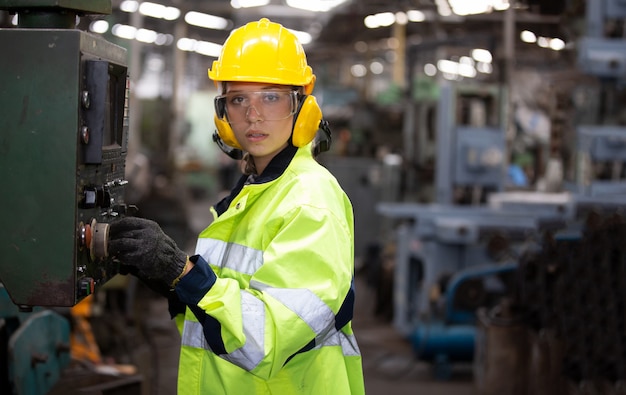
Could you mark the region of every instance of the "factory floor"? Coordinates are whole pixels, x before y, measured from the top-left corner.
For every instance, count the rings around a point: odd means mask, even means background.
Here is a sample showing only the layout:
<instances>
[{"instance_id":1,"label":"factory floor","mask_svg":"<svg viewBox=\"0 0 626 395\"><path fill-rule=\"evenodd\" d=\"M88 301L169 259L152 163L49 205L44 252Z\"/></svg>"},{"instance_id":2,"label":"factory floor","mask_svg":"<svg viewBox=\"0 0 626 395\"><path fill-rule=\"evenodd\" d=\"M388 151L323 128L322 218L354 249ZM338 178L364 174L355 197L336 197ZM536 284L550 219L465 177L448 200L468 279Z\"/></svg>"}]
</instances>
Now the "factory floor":
<instances>
[{"instance_id":1,"label":"factory floor","mask_svg":"<svg viewBox=\"0 0 626 395\"><path fill-rule=\"evenodd\" d=\"M117 289L115 284L99 294L91 323L103 356L108 365L96 368L87 364L74 364L64 372L61 379L49 395L124 395L129 394L148 395L175 395L180 337L167 311L167 301L129 276ZM473 381L471 365L454 365L449 379L443 381L435 379L430 364L415 360L410 343L395 330L390 322L374 314L374 290L368 287L363 276L359 275L356 279L357 292L353 327L362 354L366 395L413 394L436 395L477 395ZM145 204L141 206L146 217L154 219L180 244L187 244L187 249L192 249L195 242L195 236L206 224L208 205L205 201L197 201L186 205L185 213L189 219L188 228L181 232L179 224L171 224L176 215L170 204L168 218L160 217L153 213L163 214L159 204L153 210ZM127 373L130 366L130 374L120 374L120 364Z\"/></svg>"},{"instance_id":2,"label":"factory floor","mask_svg":"<svg viewBox=\"0 0 626 395\"><path fill-rule=\"evenodd\" d=\"M129 321L121 312L109 312L93 319L94 331L100 343L104 357L119 365L135 367L136 374L120 374L113 364L95 370L86 366L74 365L67 369L50 395L66 395L77 394L98 395L102 394L175 395L180 336L167 312L167 302L139 284L136 297L136 320ZM471 365L454 365L450 379L443 381L435 379L430 365L415 360L409 343L388 323L383 321L372 313L370 299L372 292L359 280L353 325L362 354L366 391L367 395L412 394L439 395L477 395L472 378Z\"/></svg>"}]
</instances>

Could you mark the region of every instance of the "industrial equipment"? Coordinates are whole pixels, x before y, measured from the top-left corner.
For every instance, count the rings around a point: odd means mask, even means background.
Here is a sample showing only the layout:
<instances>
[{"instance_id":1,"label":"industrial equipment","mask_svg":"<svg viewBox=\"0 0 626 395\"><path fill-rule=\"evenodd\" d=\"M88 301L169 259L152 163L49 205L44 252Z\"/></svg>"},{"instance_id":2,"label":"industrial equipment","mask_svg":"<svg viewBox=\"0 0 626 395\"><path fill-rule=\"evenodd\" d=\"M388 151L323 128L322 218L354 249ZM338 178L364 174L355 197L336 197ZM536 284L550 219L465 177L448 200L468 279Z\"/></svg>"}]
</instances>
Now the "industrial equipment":
<instances>
[{"instance_id":1,"label":"industrial equipment","mask_svg":"<svg viewBox=\"0 0 626 395\"><path fill-rule=\"evenodd\" d=\"M440 97L437 110L437 141L435 179L435 202L442 204L453 204L470 203L475 205L484 202L486 195L491 192L501 191L504 185L506 157L504 113L502 109L505 105L506 97L503 92L489 87L485 88L470 86L453 86L446 82L440 86ZM492 120L487 119L486 111L497 112ZM469 113L464 121L458 113ZM472 116L473 112L481 115Z\"/></svg>"},{"instance_id":2,"label":"industrial equipment","mask_svg":"<svg viewBox=\"0 0 626 395\"><path fill-rule=\"evenodd\" d=\"M17 27L0 29L0 48L4 61L0 62L0 177L4 182L0 197L0 204L3 208L0 223L0 352L0 390L3 394L34 395L47 393L59 378L61 372L69 363L70 324L66 316L46 307L72 307L97 289L118 272L116 264L106 259L108 222L132 209L124 203L125 171L128 131L128 84L126 50L101 38L76 28L77 18L89 14L110 14L110 0L0 0L0 8L17 17Z\"/></svg>"},{"instance_id":3,"label":"industrial equipment","mask_svg":"<svg viewBox=\"0 0 626 395\"><path fill-rule=\"evenodd\" d=\"M111 13L110 1L71 1L53 0L23 1L1 0L0 8L18 14L18 27L0 30L0 45L4 58L12 60L0 63L0 126L1 134L0 175L7 186L0 195L0 205L5 208L0 229L1 280L15 304L22 306L73 306L116 273L116 268L101 259L105 255L107 222L126 211L123 197L126 181L124 177L128 127L128 87L126 50L99 37L73 28L78 15L89 13Z\"/></svg>"},{"instance_id":4,"label":"industrial equipment","mask_svg":"<svg viewBox=\"0 0 626 395\"><path fill-rule=\"evenodd\" d=\"M530 215L521 212L497 210L482 204L488 195L502 190L505 177L505 141L502 114L496 114L496 122L487 122L484 112L465 125L458 125L459 105L469 112L476 105L466 105L474 100L494 102L493 108L499 111L504 96L500 90L472 87L454 87L447 84L440 86L440 97L437 112L437 160L435 172L435 204L381 203L377 207L380 214L401 223L396 234L396 254L394 284L394 326L409 339L418 358L434 363L436 377L449 378L452 363L473 361L476 332L476 310L483 305L491 306L511 294L517 257L520 249L538 228L551 226L561 214L543 211Z\"/></svg>"},{"instance_id":5,"label":"industrial equipment","mask_svg":"<svg viewBox=\"0 0 626 395\"><path fill-rule=\"evenodd\" d=\"M476 312L480 307L497 305L503 298L510 298L514 295L517 260L525 245L533 239L539 229L553 229L562 226L566 214L556 210L539 210L530 215L527 211L501 210L486 206L421 205L417 204L383 203L378 205L379 212L386 217L403 220L396 233L396 262L394 282L394 326L409 339L418 358L433 363L435 375L442 380L449 377L452 363L473 361L476 338Z\"/></svg>"},{"instance_id":6,"label":"industrial equipment","mask_svg":"<svg viewBox=\"0 0 626 395\"><path fill-rule=\"evenodd\" d=\"M626 359L624 351L624 275L626 271L626 261L624 205L626 201L626 130L615 115L623 112L623 104L613 100L623 88L625 74L626 44L622 35L613 36L605 34L626 19L626 2L619 0L601 0L587 3L586 15L587 27L586 35L578 43L578 63L581 70L598 78L602 88L599 100L602 113L596 115L599 124L576 125L576 159L575 180L565 193L557 194L502 193L490 196L490 206L498 209L533 212L537 209L552 207L565 213L567 220L560 229L540 232L535 243L522 250L518 264L517 292L514 298L491 309L484 307L478 311L480 320L475 369L479 393L483 395L509 394L520 395L626 394Z\"/></svg>"}]
</instances>

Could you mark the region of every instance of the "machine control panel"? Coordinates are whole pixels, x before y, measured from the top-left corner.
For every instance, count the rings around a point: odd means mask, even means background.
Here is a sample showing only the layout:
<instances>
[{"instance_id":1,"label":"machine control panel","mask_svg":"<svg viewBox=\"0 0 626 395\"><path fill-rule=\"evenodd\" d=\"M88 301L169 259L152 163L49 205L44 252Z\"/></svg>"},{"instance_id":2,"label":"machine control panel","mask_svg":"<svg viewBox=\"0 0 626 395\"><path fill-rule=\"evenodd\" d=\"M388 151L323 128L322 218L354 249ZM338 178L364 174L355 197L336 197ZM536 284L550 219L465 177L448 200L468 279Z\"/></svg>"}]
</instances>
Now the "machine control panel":
<instances>
[{"instance_id":1,"label":"machine control panel","mask_svg":"<svg viewBox=\"0 0 626 395\"><path fill-rule=\"evenodd\" d=\"M14 303L24 309L34 306L73 306L118 273L117 264L107 258L108 227L110 222L133 211L124 201L126 187L125 170L128 137L129 87L126 50L95 35L75 29L19 28L0 29L0 48L8 62L0 62L0 175L8 186L0 194L0 206L4 208L0 222L0 280Z\"/></svg>"}]
</instances>

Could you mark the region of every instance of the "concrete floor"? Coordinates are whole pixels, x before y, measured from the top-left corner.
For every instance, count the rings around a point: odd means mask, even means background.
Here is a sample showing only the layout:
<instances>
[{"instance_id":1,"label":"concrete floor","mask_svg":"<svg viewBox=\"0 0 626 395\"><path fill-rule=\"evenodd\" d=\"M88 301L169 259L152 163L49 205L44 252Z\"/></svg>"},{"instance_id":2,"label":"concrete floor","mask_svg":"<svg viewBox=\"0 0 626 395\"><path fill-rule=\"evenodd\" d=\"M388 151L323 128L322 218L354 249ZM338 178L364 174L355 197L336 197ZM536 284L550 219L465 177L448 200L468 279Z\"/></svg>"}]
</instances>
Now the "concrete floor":
<instances>
[{"instance_id":1,"label":"concrete floor","mask_svg":"<svg viewBox=\"0 0 626 395\"><path fill-rule=\"evenodd\" d=\"M122 393L148 395L175 395L180 336L168 314L166 301L140 285L137 294L137 321L125 323L124 318L112 312L94 318L94 329L104 354L114 358L116 363L128 363L137 367L142 390L135 389ZM447 381L434 380L430 365L415 360L410 345L391 325L376 318L370 312L370 291L363 285L359 284L353 326L362 354L366 391L367 395L401 395L405 394L450 395L477 395L473 384L471 366L454 366L451 379ZM84 388L94 388L95 383L107 383L111 386L128 381L128 377L110 376L101 373L95 377L89 377L91 370L84 366L73 366L65 372L63 378L50 395L93 394Z\"/></svg>"},{"instance_id":2,"label":"concrete floor","mask_svg":"<svg viewBox=\"0 0 626 395\"><path fill-rule=\"evenodd\" d=\"M461 365L453 366L450 379L446 381L435 380L430 364L418 361L415 358L409 342L404 338L388 323L382 321L373 315L370 302L373 298L372 292L358 278L355 311L353 326L362 355L366 390L367 395L403 395L413 394L436 395L477 395L473 382L471 365Z\"/></svg>"}]
</instances>

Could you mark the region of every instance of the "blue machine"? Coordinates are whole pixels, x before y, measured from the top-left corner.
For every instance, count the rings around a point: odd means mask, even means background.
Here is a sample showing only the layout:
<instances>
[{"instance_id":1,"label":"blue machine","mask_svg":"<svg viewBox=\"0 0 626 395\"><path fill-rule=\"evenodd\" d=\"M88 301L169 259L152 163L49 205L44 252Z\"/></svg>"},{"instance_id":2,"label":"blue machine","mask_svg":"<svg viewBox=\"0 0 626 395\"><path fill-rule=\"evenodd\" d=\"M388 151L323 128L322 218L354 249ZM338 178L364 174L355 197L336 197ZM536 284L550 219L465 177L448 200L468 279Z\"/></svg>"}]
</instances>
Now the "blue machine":
<instances>
[{"instance_id":1,"label":"blue machine","mask_svg":"<svg viewBox=\"0 0 626 395\"><path fill-rule=\"evenodd\" d=\"M0 362L8 364L1 371L3 377L0 377L0 388L10 389L11 393L27 395L45 394L56 384L62 371L70 365L70 327L69 320L61 315L49 309L34 308L32 312L21 312L12 301L4 286L0 283L0 347L5 348L2 353L7 359Z\"/></svg>"},{"instance_id":2,"label":"blue machine","mask_svg":"<svg viewBox=\"0 0 626 395\"><path fill-rule=\"evenodd\" d=\"M439 378L449 377L452 362L472 360L475 340L475 309L494 300L498 300L509 291L514 266L512 262L516 253L510 241L521 242L538 226L539 221L524 214L514 213L510 215L482 206L461 206L455 203L458 190L463 190L470 202L479 202L485 198L485 191L495 192L503 189L506 171L505 160L505 135L503 126L479 122L458 126L455 121L457 104L472 107L485 98L489 106L501 111L502 106L498 105L505 93L501 87L445 85L441 87L438 114L436 184L436 204L378 203L377 212L384 217L402 222L395 237L396 251L395 269L393 275L393 318L395 328L410 340L417 357L433 363Z\"/></svg>"},{"instance_id":3,"label":"blue machine","mask_svg":"<svg viewBox=\"0 0 626 395\"><path fill-rule=\"evenodd\" d=\"M449 378L452 364L456 362L469 362L473 360L476 331L476 310L483 306L492 306L500 300L510 296L517 266L517 259L526 242L533 239L539 229L560 226L569 210L538 210L531 216L524 210L503 210L487 206L466 206L383 203L378 206L379 212L386 217L407 220L398 229L396 237L396 262L394 282L394 327L411 341L416 356L421 360L433 362L437 378Z\"/></svg>"},{"instance_id":4,"label":"blue machine","mask_svg":"<svg viewBox=\"0 0 626 395\"><path fill-rule=\"evenodd\" d=\"M395 236L396 248L394 287L394 327L409 339L418 359L433 363L437 378L449 378L451 363L471 361L484 343L485 334L478 325L476 313L480 308L490 309L512 298L521 255L538 245L537 241L547 232L566 231L577 224L583 214L592 210L622 207L626 199L626 128L619 126L584 125L577 128L577 147L578 165L575 185L569 191L558 193L520 192L503 192L506 170L504 128L500 126L457 126L456 120L458 88L443 84L438 107L435 200L434 204L384 203L377 205L379 214L400 222ZM601 78L623 82L626 75L626 46L622 40L600 38L602 29L598 20L605 15L626 18L626 1L602 0L597 7L588 7L589 37L580 42L579 61L582 69ZM472 197L461 204L457 199L461 190ZM504 376L513 373L492 365L480 369L501 370ZM597 177L598 166L604 166L604 178Z\"/></svg>"},{"instance_id":5,"label":"blue machine","mask_svg":"<svg viewBox=\"0 0 626 395\"><path fill-rule=\"evenodd\" d=\"M457 126L455 120L457 96L464 94L459 87L443 85L438 108L435 204L381 203L377 207L380 214L388 218L403 221L396 234L396 256L394 284L394 326L411 341L416 356L422 360L432 362L438 379L449 378L452 363L473 361L476 338L476 310L483 306L490 306L510 294L517 264L517 258L524 244L536 234L538 229L553 226L561 221L567 210L539 210L530 215L527 211L498 209L484 204L487 194L502 192L506 173L504 126ZM461 205L456 200L461 191L469 194L468 205Z\"/></svg>"}]
</instances>

